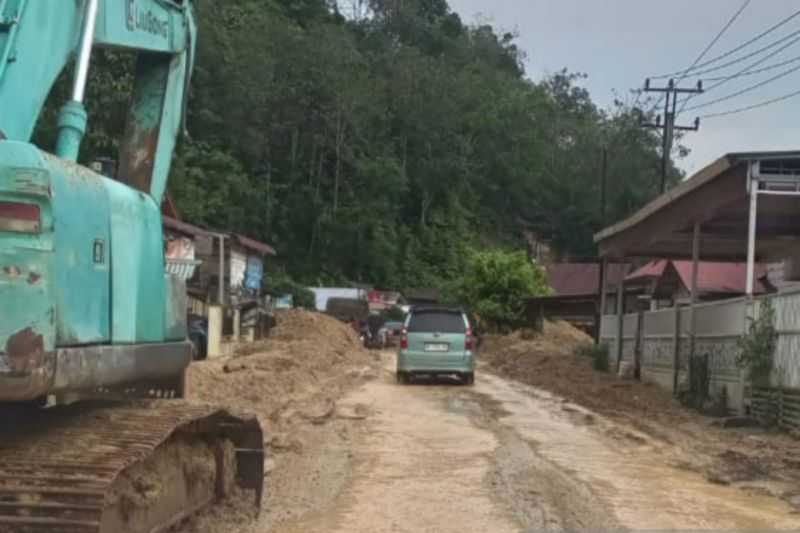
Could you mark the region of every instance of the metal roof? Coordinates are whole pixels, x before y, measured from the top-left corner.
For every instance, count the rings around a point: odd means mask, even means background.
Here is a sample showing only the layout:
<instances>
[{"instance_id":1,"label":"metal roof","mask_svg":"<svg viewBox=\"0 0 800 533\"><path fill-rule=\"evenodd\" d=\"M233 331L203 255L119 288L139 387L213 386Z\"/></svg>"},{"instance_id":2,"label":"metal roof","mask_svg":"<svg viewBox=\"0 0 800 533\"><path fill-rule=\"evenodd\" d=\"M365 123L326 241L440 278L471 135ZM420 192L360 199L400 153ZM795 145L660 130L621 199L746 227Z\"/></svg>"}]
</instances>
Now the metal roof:
<instances>
[{"instance_id":1,"label":"metal roof","mask_svg":"<svg viewBox=\"0 0 800 533\"><path fill-rule=\"evenodd\" d=\"M548 283L553 290L553 296L590 296L599 294L600 270L599 263L553 263L545 267ZM606 276L608 288L615 287L622 280L629 268L629 264L609 264Z\"/></svg>"},{"instance_id":2,"label":"metal roof","mask_svg":"<svg viewBox=\"0 0 800 533\"><path fill-rule=\"evenodd\" d=\"M269 245L248 237L238 234L231 234L239 244L246 248L257 252L263 255L269 255L273 256L277 255L276 251Z\"/></svg>"},{"instance_id":3,"label":"metal roof","mask_svg":"<svg viewBox=\"0 0 800 533\"><path fill-rule=\"evenodd\" d=\"M164 227L191 236L206 236L210 234L207 230L179 220L166 216L162 216L163 223Z\"/></svg>"},{"instance_id":4,"label":"metal roof","mask_svg":"<svg viewBox=\"0 0 800 533\"><path fill-rule=\"evenodd\" d=\"M760 162L761 167L788 169L796 176L800 176L800 151L732 152L720 158L677 186L658 197L628 218L605 229L594 236L601 256L617 258L632 257L646 257L680 259L691 257L692 228L696 222L701 225L701 260L741 261L746 255L746 244L749 201L748 185L751 163ZM757 254L763 258L778 258L786 251L788 239L800 245L800 197L759 197L758 237Z\"/></svg>"},{"instance_id":5,"label":"metal roof","mask_svg":"<svg viewBox=\"0 0 800 533\"><path fill-rule=\"evenodd\" d=\"M707 294L746 294L746 263L698 262L698 276L697 283L698 293ZM666 274L670 268L674 269L681 283L689 290L692 285L692 262L684 260L657 260L649 263L626 277L626 283L660 278ZM754 289L756 294L769 292L761 280L768 274L765 265L757 264L755 268L755 284Z\"/></svg>"}]
</instances>

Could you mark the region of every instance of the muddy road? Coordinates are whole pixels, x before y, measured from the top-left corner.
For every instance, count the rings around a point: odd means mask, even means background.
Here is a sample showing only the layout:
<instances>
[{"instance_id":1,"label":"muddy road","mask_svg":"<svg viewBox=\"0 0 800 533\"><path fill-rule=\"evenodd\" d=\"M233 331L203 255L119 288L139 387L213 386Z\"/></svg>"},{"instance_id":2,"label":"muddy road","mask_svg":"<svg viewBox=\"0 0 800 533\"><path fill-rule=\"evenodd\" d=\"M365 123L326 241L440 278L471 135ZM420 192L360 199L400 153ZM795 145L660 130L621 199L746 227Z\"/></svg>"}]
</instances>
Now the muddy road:
<instances>
[{"instance_id":1,"label":"muddy road","mask_svg":"<svg viewBox=\"0 0 800 533\"><path fill-rule=\"evenodd\" d=\"M391 354L384 354L373 377L337 401L334 415L309 423L298 445L274 456L275 469L268 479L267 509L256 523L235 525L222 513L197 531L282 532L486 532L524 531L538 529L800 529L800 514L787 503L762 491L711 483L703 475L680 467L679 453L671 445L545 392L482 372L473 388L446 382L397 385L394 381Z\"/></svg>"}]
</instances>

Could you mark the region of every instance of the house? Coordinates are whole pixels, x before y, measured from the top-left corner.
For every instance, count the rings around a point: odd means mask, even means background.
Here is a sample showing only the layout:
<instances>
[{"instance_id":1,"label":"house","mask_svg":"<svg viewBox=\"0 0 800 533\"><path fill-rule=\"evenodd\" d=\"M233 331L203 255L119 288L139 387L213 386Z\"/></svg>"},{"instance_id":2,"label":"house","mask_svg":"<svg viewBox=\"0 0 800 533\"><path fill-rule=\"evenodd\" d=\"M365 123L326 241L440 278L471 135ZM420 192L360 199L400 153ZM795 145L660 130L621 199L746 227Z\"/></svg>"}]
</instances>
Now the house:
<instances>
[{"instance_id":1,"label":"house","mask_svg":"<svg viewBox=\"0 0 800 533\"><path fill-rule=\"evenodd\" d=\"M341 287L309 287L309 290L313 292L315 296L315 307L318 312L326 312L328 300L332 298L341 298L355 300L367 300L367 296L368 292L364 289L359 288Z\"/></svg>"},{"instance_id":2,"label":"house","mask_svg":"<svg viewBox=\"0 0 800 533\"><path fill-rule=\"evenodd\" d=\"M189 298L189 308L196 311L199 305L201 308L205 300L204 298L197 302L197 297L191 289L196 270L202 263L196 258L196 244L198 239L208 237L208 232L200 227L189 224L168 216L162 216L166 266L167 272L178 276L187 282L187 294Z\"/></svg>"},{"instance_id":3,"label":"house","mask_svg":"<svg viewBox=\"0 0 800 533\"><path fill-rule=\"evenodd\" d=\"M692 275L692 262L688 260L658 260L650 262L625 277L626 287L637 287L642 288L651 301L651 310L674 306L677 302L687 302L691 300ZM745 263L718 262L701 261L698 265L697 288L697 301L713 301L742 296L746 293L746 275L747 267ZM775 287L769 282L767 266L756 263L754 294L761 295L775 292Z\"/></svg>"},{"instance_id":4,"label":"house","mask_svg":"<svg viewBox=\"0 0 800 533\"><path fill-rule=\"evenodd\" d=\"M529 299L527 305L528 322L540 326L542 319L557 320L564 320L591 335L596 335L602 299L600 295L600 283L601 269L598 263L553 263L545 266L548 285L552 291L551 295ZM609 264L606 275L607 283L606 312L614 312L616 305L616 299L613 294L620 282L631 268L629 264ZM636 298L634 290L626 288L625 308L635 308Z\"/></svg>"},{"instance_id":5,"label":"house","mask_svg":"<svg viewBox=\"0 0 800 533\"><path fill-rule=\"evenodd\" d=\"M200 293L206 302L220 304L238 306L249 302L258 300L262 293L261 289L266 256L276 256L275 250L267 244L235 233L231 234L206 232L208 233L196 239L196 257L202 261L197 274L190 284L190 289ZM222 275L222 287L220 288L220 271Z\"/></svg>"}]
</instances>

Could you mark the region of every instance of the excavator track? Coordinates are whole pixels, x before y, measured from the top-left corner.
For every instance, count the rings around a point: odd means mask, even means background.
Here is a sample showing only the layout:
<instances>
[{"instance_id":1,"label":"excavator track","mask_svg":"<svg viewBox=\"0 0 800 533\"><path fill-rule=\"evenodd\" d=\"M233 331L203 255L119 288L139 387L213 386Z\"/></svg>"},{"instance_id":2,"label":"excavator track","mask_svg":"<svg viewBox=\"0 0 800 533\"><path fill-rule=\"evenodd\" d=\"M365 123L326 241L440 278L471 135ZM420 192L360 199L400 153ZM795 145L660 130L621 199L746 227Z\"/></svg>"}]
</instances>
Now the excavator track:
<instances>
[{"instance_id":1,"label":"excavator track","mask_svg":"<svg viewBox=\"0 0 800 533\"><path fill-rule=\"evenodd\" d=\"M167 401L147 401L124 404L99 404L7 411L0 411L3 421L0 430L0 532L29 533L155 533L164 531L233 491L252 490L256 509L260 507L263 483L263 434L257 418L236 416L225 410L209 406L188 405L178 400Z\"/></svg>"}]
</instances>

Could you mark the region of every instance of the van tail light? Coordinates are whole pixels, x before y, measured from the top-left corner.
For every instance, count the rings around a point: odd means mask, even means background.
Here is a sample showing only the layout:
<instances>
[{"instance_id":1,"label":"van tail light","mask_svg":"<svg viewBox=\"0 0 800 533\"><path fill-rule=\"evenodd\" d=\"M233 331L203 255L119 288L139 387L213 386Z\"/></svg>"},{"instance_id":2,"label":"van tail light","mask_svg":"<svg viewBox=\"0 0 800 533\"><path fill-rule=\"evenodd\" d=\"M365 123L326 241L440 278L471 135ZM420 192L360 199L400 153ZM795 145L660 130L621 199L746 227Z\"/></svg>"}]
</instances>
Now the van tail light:
<instances>
[{"instance_id":1,"label":"van tail light","mask_svg":"<svg viewBox=\"0 0 800 533\"><path fill-rule=\"evenodd\" d=\"M465 350L473 350L474 344L474 340L472 335L472 331L471 329L467 329L465 339Z\"/></svg>"},{"instance_id":2,"label":"van tail light","mask_svg":"<svg viewBox=\"0 0 800 533\"><path fill-rule=\"evenodd\" d=\"M40 228L40 212L39 205L13 202L4 202L0 201L0 231L28 233L38 233Z\"/></svg>"},{"instance_id":3,"label":"van tail light","mask_svg":"<svg viewBox=\"0 0 800 533\"><path fill-rule=\"evenodd\" d=\"M400 344L400 348L403 349L408 349L408 341L407 330L403 329L401 332Z\"/></svg>"}]
</instances>

